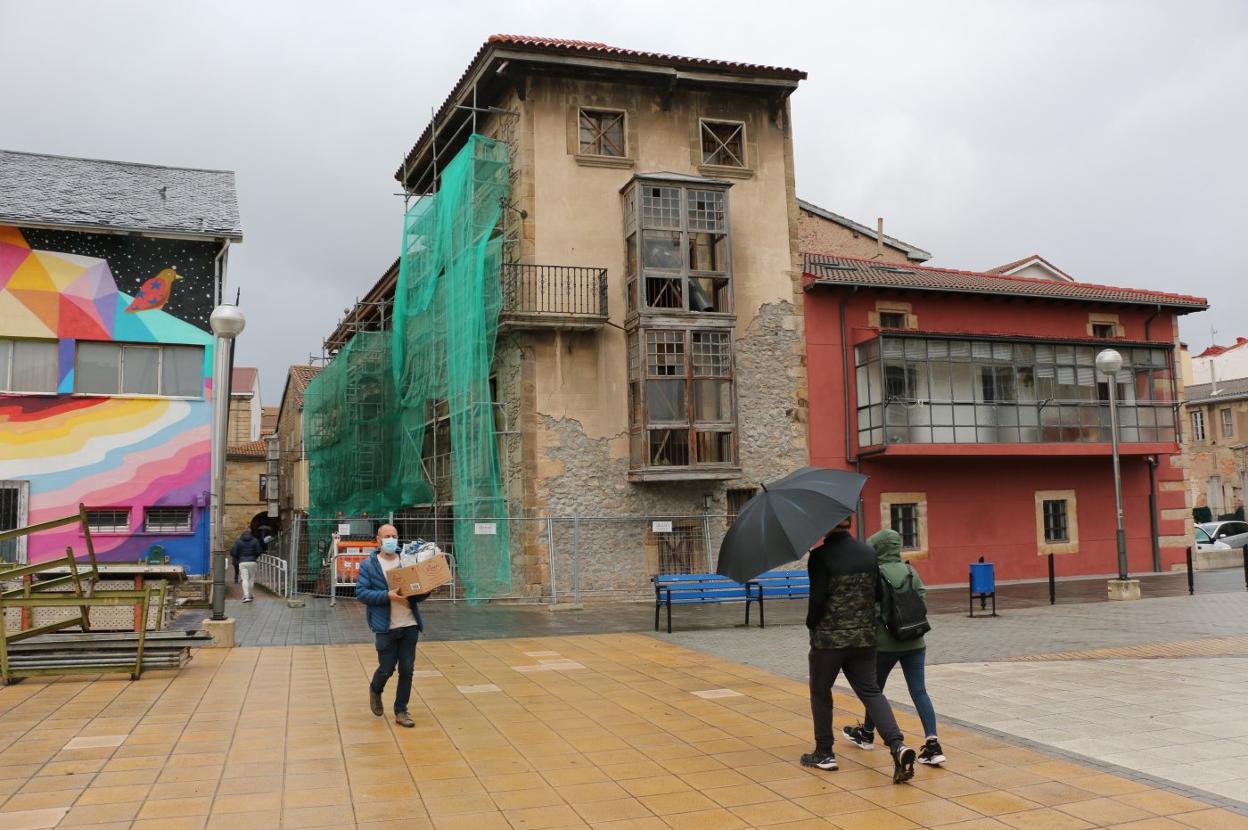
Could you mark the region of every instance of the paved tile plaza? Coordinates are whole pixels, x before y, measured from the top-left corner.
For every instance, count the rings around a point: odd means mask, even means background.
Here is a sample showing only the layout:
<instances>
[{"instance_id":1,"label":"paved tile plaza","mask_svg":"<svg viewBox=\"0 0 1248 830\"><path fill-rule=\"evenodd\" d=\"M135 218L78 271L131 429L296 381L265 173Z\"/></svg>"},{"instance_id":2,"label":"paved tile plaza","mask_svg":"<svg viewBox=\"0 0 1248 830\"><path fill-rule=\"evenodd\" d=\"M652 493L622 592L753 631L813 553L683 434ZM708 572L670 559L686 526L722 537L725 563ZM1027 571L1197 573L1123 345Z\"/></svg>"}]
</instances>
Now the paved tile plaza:
<instances>
[{"instance_id":1,"label":"paved tile plaza","mask_svg":"<svg viewBox=\"0 0 1248 830\"><path fill-rule=\"evenodd\" d=\"M1248 818L1140 781L1103 772L961 728L946 728L947 769L919 768L912 785L891 785L888 755L840 746L841 771L827 773L802 769L795 758L810 745L806 689L798 680L638 634L424 643L419 650L412 711L418 727L407 731L368 713L365 685L375 657L368 645L205 649L180 673L152 672L134 684L120 678L31 680L0 690L0 823L5 830L86 825L114 828L514 828L814 828L860 830L947 826L971 830L994 828L1248 828ZM838 724L858 718L849 697L839 697ZM903 714L902 727L914 735L915 718Z\"/></svg>"}]
</instances>

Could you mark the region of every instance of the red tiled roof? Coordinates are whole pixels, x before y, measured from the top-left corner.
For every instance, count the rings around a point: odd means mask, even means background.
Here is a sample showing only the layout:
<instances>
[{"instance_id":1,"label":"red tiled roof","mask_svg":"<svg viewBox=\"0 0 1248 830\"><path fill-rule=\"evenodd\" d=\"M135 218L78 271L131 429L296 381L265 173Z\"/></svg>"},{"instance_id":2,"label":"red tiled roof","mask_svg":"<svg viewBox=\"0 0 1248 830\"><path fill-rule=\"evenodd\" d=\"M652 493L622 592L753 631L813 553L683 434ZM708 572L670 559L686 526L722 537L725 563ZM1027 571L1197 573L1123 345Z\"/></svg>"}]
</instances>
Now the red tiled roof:
<instances>
[{"instance_id":1,"label":"red tiled roof","mask_svg":"<svg viewBox=\"0 0 1248 830\"><path fill-rule=\"evenodd\" d=\"M804 254L804 271L811 284L869 286L962 293L1021 296L1089 302L1160 305L1190 311L1204 310L1209 306L1204 298L1139 289L1123 288L1079 282L1066 282L916 265L899 265L852 257Z\"/></svg>"},{"instance_id":2,"label":"red tiled roof","mask_svg":"<svg viewBox=\"0 0 1248 830\"><path fill-rule=\"evenodd\" d=\"M266 452L266 442L263 438L257 440L234 446L227 448L227 457L264 459L267 457Z\"/></svg>"},{"instance_id":3,"label":"red tiled roof","mask_svg":"<svg viewBox=\"0 0 1248 830\"><path fill-rule=\"evenodd\" d=\"M999 266L989 269L984 273L993 274L999 274L1008 275L1008 272L1024 265L1034 262L1038 262L1065 278L1072 281L1075 281L1073 277L1055 266L1043 257L1037 254L1036 254Z\"/></svg>"},{"instance_id":4,"label":"red tiled roof","mask_svg":"<svg viewBox=\"0 0 1248 830\"><path fill-rule=\"evenodd\" d=\"M404 163L395 174L395 178L403 182L406 166L421 145L429 140L434 124L445 117L456 97L490 50L500 47L558 54L576 54L642 63L657 63L686 68L698 68L772 77L795 81L807 79L807 73L801 70L740 62L681 56L625 49L600 42L506 34L495 34L488 37L468 65L430 122L405 157Z\"/></svg>"},{"instance_id":5,"label":"red tiled roof","mask_svg":"<svg viewBox=\"0 0 1248 830\"><path fill-rule=\"evenodd\" d=\"M321 372L321 367L317 367L305 365L292 365L289 371L294 395L293 402L297 409L301 411L304 404L304 394L311 379Z\"/></svg>"},{"instance_id":6,"label":"red tiled roof","mask_svg":"<svg viewBox=\"0 0 1248 830\"><path fill-rule=\"evenodd\" d=\"M254 389L258 376L258 369L253 367L233 367L231 377L231 390L232 394L249 393Z\"/></svg>"},{"instance_id":7,"label":"red tiled roof","mask_svg":"<svg viewBox=\"0 0 1248 830\"><path fill-rule=\"evenodd\" d=\"M1244 345L1248 343L1248 338L1238 337L1236 343L1229 346L1223 346L1215 344L1208 347L1195 357L1208 357L1220 355L1226 352Z\"/></svg>"}]
</instances>

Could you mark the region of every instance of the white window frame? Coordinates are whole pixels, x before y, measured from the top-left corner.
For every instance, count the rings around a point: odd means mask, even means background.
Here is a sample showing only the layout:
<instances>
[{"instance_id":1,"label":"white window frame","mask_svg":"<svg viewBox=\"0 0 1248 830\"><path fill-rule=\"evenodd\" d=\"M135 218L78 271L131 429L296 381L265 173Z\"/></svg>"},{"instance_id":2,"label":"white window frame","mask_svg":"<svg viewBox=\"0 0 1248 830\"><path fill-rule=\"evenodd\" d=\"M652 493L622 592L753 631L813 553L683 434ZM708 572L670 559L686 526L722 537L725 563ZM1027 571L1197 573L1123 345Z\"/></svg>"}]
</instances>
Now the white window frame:
<instances>
[{"instance_id":1,"label":"white window frame","mask_svg":"<svg viewBox=\"0 0 1248 830\"><path fill-rule=\"evenodd\" d=\"M203 390L204 376L202 368L202 359L205 347L197 344L153 343L140 343L124 341L76 341L74 358L75 378L74 396L191 400L203 400ZM119 358L116 368L116 392L82 391L78 389L78 348L81 343L104 343L116 346L120 349ZM168 351L181 348L199 349L201 364L199 385L200 393L196 395L164 395L164 359ZM158 392L154 394L123 392L125 358L127 349L154 349L157 353L156 376Z\"/></svg>"},{"instance_id":2,"label":"white window frame","mask_svg":"<svg viewBox=\"0 0 1248 830\"><path fill-rule=\"evenodd\" d=\"M174 534L186 534L193 533L194 513L192 506L172 505L163 505L161 506L148 506L143 508L143 527L145 533ZM152 527L152 515L154 511L172 511L174 510L186 510L186 522L178 522L176 527L158 526Z\"/></svg>"},{"instance_id":3,"label":"white window frame","mask_svg":"<svg viewBox=\"0 0 1248 830\"><path fill-rule=\"evenodd\" d=\"M1220 412L1221 433L1223 438L1234 438L1234 428L1233 411L1229 408L1222 408Z\"/></svg>"},{"instance_id":4,"label":"white window frame","mask_svg":"<svg viewBox=\"0 0 1248 830\"><path fill-rule=\"evenodd\" d=\"M57 395L59 372L59 344L57 340L44 338L17 338L5 337L0 339L8 345L6 358L0 366L0 393L20 395ZM54 364L53 381L52 388L43 390L22 389L14 388L12 382L14 365L16 358L16 346L18 342L44 344L51 347Z\"/></svg>"},{"instance_id":5,"label":"white window frame","mask_svg":"<svg viewBox=\"0 0 1248 830\"><path fill-rule=\"evenodd\" d=\"M130 522L132 510L130 507L93 507L87 509L88 529L92 535L125 535L131 532ZM115 521L106 525L93 523L93 513L97 516L102 513L123 514L125 518L124 526Z\"/></svg>"},{"instance_id":6,"label":"white window frame","mask_svg":"<svg viewBox=\"0 0 1248 830\"><path fill-rule=\"evenodd\" d=\"M1202 441L1206 440L1206 430L1205 419L1203 410L1197 409L1190 412L1190 420L1192 428L1192 439L1195 441Z\"/></svg>"}]
</instances>

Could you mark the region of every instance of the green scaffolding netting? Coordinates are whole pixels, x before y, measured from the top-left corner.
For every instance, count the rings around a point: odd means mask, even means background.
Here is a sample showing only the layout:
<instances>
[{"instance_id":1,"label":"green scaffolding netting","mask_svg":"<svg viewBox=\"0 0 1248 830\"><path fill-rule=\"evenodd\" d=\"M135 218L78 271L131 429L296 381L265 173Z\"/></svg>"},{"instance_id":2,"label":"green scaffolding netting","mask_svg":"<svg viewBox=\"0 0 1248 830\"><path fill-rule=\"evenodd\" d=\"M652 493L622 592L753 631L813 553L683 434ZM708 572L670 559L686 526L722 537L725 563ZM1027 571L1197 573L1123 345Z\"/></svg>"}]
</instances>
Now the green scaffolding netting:
<instances>
[{"instance_id":1,"label":"green scaffolding netting","mask_svg":"<svg viewBox=\"0 0 1248 830\"><path fill-rule=\"evenodd\" d=\"M407 508L437 505L454 516L454 548L460 584L468 597L488 598L510 589L507 522L485 522L505 517L490 379L501 302L499 217L510 187L507 145L475 134L441 173L438 191L415 202L406 213L391 332L359 332L309 385L305 395L304 425L309 467L311 514L318 516L384 515Z\"/></svg>"}]
</instances>

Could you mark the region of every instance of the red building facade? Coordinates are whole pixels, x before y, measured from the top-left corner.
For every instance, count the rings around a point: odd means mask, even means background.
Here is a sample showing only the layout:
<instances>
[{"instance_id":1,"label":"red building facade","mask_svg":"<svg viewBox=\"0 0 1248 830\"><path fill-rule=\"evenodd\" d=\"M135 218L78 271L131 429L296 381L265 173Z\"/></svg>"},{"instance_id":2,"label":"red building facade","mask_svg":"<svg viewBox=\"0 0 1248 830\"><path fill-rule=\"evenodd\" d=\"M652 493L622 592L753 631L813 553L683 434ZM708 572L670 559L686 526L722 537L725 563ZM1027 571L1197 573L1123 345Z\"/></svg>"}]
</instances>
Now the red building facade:
<instances>
[{"instance_id":1,"label":"red building facade","mask_svg":"<svg viewBox=\"0 0 1248 830\"><path fill-rule=\"evenodd\" d=\"M1129 572L1165 570L1183 561L1190 534L1178 440L1176 352L1178 316L1206 308L1202 298L1063 281L976 273L831 256L805 256L811 464L862 471L869 476L859 517L866 534L890 525L902 533L910 559L928 583L963 583L969 563L981 557L996 564L998 580L1045 577L1048 553L1054 553L1057 575L1116 574L1115 511L1110 436L1109 379L1095 370L1095 355L1107 347L1121 352L1125 364L1114 380L1120 403L1120 448Z\"/></svg>"}]
</instances>

